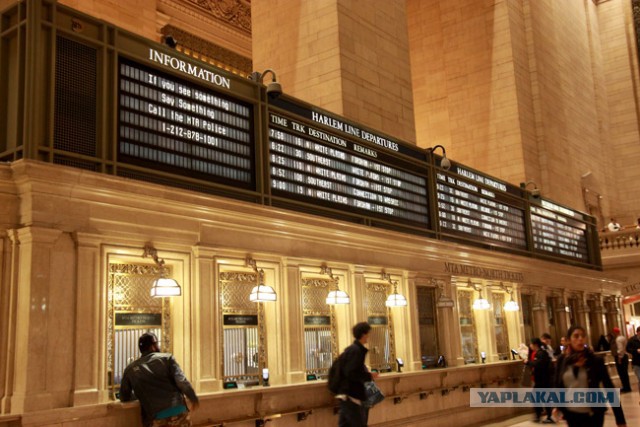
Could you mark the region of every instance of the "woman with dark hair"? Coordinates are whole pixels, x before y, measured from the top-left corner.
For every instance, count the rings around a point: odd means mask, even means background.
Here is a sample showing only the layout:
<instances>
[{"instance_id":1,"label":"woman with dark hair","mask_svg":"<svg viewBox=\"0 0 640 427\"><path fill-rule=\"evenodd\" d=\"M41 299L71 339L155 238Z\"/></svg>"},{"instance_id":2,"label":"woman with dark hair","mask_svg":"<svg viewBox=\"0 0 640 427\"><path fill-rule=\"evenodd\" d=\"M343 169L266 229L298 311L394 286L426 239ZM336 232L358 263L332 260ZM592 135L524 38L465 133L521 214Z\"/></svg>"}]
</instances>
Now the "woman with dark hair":
<instances>
[{"instance_id":1,"label":"woman with dark hair","mask_svg":"<svg viewBox=\"0 0 640 427\"><path fill-rule=\"evenodd\" d=\"M603 359L595 355L586 345L586 331L580 326L572 326L567 332L567 350L558 357L555 379L556 388L590 388L599 389L601 383L604 388L615 388L610 378ZM566 421L570 427L603 427L606 407L567 407L560 408ZM626 421L621 406L612 408L614 413L617 426L626 427Z\"/></svg>"}]
</instances>

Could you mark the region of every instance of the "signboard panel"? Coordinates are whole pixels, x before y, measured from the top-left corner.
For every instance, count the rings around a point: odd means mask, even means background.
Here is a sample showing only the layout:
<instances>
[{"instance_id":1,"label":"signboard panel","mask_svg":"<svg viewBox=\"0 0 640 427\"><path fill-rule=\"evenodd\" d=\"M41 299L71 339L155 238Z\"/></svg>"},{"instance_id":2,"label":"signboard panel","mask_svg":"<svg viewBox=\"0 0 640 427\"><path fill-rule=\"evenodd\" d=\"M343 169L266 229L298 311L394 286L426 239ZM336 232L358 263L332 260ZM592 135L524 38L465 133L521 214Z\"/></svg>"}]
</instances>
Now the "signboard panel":
<instances>
[{"instance_id":1,"label":"signboard panel","mask_svg":"<svg viewBox=\"0 0 640 427\"><path fill-rule=\"evenodd\" d=\"M565 257L587 263L589 262L589 252L587 240L587 224L583 222L585 215L560 206L542 199L541 206L530 205L533 240L533 247L535 251L549 255Z\"/></svg>"},{"instance_id":2,"label":"signboard panel","mask_svg":"<svg viewBox=\"0 0 640 427\"><path fill-rule=\"evenodd\" d=\"M369 144L356 142L343 136L280 114L269 113L269 138L271 189L274 194L301 199L343 210L379 217L426 227L429 221L427 193L426 167L421 172L420 167L403 160L389 151L384 151Z\"/></svg>"},{"instance_id":3,"label":"signboard panel","mask_svg":"<svg viewBox=\"0 0 640 427\"><path fill-rule=\"evenodd\" d=\"M482 242L491 245L501 246L523 250L527 249L525 221L525 201L514 196L520 192L517 188L501 182L495 179L464 168L454 164L449 172L438 171L436 175L436 191L438 202L438 212L439 224L443 232Z\"/></svg>"},{"instance_id":4,"label":"signboard panel","mask_svg":"<svg viewBox=\"0 0 640 427\"><path fill-rule=\"evenodd\" d=\"M118 157L119 161L243 187L250 190L255 187L255 170L252 108L247 104L229 99L207 88L125 59L121 59L119 66L119 90L118 102L119 126Z\"/></svg>"},{"instance_id":5,"label":"signboard panel","mask_svg":"<svg viewBox=\"0 0 640 427\"><path fill-rule=\"evenodd\" d=\"M115 312L115 326L162 326L162 313L144 313L122 312Z\"/></svg>"}]
</instances>

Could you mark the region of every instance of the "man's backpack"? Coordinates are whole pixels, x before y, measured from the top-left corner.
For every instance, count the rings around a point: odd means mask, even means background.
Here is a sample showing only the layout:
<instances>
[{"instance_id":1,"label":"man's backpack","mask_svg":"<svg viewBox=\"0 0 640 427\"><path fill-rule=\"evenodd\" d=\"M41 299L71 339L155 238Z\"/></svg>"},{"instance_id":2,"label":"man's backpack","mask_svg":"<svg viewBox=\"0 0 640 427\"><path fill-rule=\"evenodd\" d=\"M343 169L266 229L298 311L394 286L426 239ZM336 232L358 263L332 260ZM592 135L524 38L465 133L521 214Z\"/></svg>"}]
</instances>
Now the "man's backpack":
<instances>
[{"instance_id":1,"label":"man's backpack","mask_svg":"<svg viewBox=\"0 0 640 427\"><path fill-rule=\"evenodd\" d=\"M328 376L328 388L331 393L335 394L339 394L341 385L343 381L343 376L344 352L338 358L334 360L330 368Z\"/></svg>"}]
</instances>

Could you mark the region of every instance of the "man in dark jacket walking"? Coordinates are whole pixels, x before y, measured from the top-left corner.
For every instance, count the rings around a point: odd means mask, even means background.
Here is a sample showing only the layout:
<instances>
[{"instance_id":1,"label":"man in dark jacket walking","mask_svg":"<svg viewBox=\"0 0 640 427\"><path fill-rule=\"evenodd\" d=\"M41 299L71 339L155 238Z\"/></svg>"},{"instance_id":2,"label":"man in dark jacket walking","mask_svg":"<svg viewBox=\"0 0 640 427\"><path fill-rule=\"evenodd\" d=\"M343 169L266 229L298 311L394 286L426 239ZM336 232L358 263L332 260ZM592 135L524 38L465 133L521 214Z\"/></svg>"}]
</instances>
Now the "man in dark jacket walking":
<instances>
[{"instance_id":1,"label":"man in dark jacket walking","mask_svg":"<svg viewBox=\"0 0 640 427\"><path fill-rule=\"evenodd\" d=\"M362 322L357 324L353 328L353 334L355 341L350 346L346 348L343 354L344 362L342 369L343 380L340 387L340 392L336 397L341 398L339 416L339 427L366 427L368 420L368 409L362 404L366 401L365 382L370 381L378 377L378 373L370 373L365 365L365 358L368 351L364 346L368 341L368 337L371 327L367 322Z\"/></svg>"},{"instance_id":2,"label":"man in dark jacket walking","mask_svg":"<svg viewBox=\"0 0 640 427\"><path fill-rule=\"evenodd\" d=\"M532 370L532 377L534 383L533 388L549 388L552 382L551 359L547 350L543 345L542 341L538 337L531 340L530 349L530 353L529 357L525 362ZM541 422L546 423L555 423L551 417L552 413L552 409L549 407L534 406L536 417L534 422L539 422L544 408L546 410L547 418Z\"/></svg>"},{"instance_id":3,"label":"man in dark jacket walking","mask_svg":"<svg viewBox=\"0 0 640 427\"><path fill-rule=\"evenodd\" d=\"M199 401L192 387L172 355L167 353L160 353L159 343L156 336L152 333L145 333L139 337L139 349L142 354L140 358L128 365L124 372L119 397L122 402L138 399L140 403L144 427L158 427L165 426L186 427L192 425L184 396L186 395L192 405L194 411L199 405Z\"/></svg>"}]
</instances>

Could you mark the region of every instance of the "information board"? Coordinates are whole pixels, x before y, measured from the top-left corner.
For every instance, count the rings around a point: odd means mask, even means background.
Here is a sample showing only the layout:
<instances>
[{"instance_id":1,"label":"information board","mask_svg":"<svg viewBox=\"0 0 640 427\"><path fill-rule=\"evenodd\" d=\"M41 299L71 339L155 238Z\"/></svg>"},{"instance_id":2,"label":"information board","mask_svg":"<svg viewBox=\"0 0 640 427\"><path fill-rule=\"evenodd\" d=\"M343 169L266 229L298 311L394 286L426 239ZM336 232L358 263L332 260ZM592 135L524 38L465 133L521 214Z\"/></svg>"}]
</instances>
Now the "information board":
<instances>
[{"instance_id":1,"label":"information board","mask_svg":"<svg viewBox=\"0 0 640 427\"><path fill-rule=\"evenodd\" d=\"M279 114L269 113L269 139L271 188L273 193L286 195L321 203L341 210L358 211L364 214L384 217L403 222L409 221L423 227L429 224L427 193L426 166L421 172L419 166L412 165L387 152L364 143L357 143L335 132L331 132Z\"/></svg>"},{"instance_id":2,"label":"information board","mask_svg":"<svg viewBox=\"0 0 640 427\"><path fill-rule=\"evenodd\" d=\"M530 205L534 251L556 256L561 256L584 262L589 262L589 255L587 237L587 225L584 221L583 214L563 207L543 199L540 206Z\"/></svg>"},{"instance_id":3,"label":"information board","mask_svg":"<svg viewBox=\"0 0 640 427\"><path fill-rule=\"evenodd\" d=\"M248 105L225 98L202 85L198 85L122 58L119 65L119 127L118 160L125 163L130 163L181 174L251 188L255 186L252 110Z\"/></svg>"},{"instance_id":4,"label":"information board","mask_svg":"<svg viewBox=\"0 0 640 427\"><path fill-rule=\"evenodd\" d=\"M440 228L443 232L461 236L467 239L483 242L487 244L526 250L525 208L524 201L515 196L520 194L518 189L495 179L453 164L451 170L446 172L440 170L436 175L436 188L438 203L438 215Z\"/></svg>"}]
</instances>

